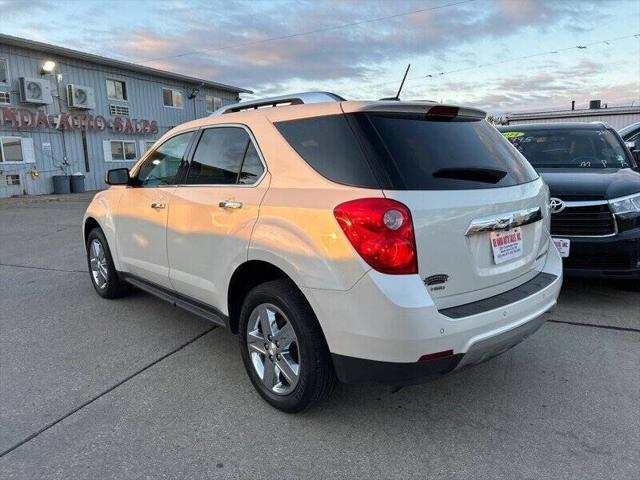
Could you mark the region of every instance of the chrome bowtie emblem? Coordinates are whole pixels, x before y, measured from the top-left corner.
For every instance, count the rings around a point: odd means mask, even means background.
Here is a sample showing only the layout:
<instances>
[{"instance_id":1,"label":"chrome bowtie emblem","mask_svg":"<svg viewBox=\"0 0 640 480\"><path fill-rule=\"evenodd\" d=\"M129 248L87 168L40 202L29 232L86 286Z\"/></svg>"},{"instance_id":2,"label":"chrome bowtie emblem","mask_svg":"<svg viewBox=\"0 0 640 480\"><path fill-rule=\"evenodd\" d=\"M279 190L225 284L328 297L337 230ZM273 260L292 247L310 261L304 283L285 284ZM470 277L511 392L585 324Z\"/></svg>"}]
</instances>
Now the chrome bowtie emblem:
<instances>
[{"instance_id":1,"label":"chrome bowtie emblem","mask_svg":"<svg viewBox=\"0 0 640 480\"><path fill-rule=\"evenodd\" d=\"M549 207L552 214L560 213L564 210L566 205L563 201L558 198L552 197L551 199L550 197Z\"/></svg>"}]
</instances>

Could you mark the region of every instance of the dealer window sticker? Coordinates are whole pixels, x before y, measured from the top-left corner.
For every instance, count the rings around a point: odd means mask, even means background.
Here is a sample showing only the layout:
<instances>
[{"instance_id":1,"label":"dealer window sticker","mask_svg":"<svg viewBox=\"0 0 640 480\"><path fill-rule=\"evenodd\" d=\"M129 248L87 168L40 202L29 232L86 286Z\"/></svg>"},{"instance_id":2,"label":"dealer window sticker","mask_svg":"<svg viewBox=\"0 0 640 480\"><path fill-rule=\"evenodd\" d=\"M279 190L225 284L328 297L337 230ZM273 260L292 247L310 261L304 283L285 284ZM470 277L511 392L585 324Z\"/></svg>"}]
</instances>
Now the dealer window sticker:
<instances>
[{"instance_id":1,"label":"dealer window sticker","mask_svg":"<svg viewBox=\"0 0 640 480\"><path fill-rule=\"evenodd\" d=\"M502 132L503 136L508 139L516 138L524 136L524 132L510 131L508 132Z\"/></svg>"}]
</instances>

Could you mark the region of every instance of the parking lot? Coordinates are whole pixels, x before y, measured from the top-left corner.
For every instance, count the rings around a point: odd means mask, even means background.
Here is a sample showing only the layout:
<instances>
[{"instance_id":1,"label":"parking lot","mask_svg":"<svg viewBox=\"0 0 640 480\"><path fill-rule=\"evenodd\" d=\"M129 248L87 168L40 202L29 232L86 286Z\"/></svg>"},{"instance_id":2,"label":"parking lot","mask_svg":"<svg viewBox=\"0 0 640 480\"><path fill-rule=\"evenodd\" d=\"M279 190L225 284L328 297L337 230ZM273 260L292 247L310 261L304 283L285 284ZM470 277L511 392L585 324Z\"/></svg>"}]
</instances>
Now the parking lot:
<instances>
[{"instance_id":1,"label":"parking lot","mask_svg":"<svg viewBox=\"0 0 640 480\"><path fill-rule=\"evenodd\" d=\"M380 385L339 386L329 401L302 415L286 415L270 407L256 394L242 366L235 336L140 292L120 301L103 300L94 293L86 268L80 229L82 215L91 197L86 195L0 200L0 473L1 478L261 478L444 478L619 479L640 477L640 294L624 283L567 279L552 321L527 341L496 359L442 380L397 391Z\"/></svg>"}]
</instances>

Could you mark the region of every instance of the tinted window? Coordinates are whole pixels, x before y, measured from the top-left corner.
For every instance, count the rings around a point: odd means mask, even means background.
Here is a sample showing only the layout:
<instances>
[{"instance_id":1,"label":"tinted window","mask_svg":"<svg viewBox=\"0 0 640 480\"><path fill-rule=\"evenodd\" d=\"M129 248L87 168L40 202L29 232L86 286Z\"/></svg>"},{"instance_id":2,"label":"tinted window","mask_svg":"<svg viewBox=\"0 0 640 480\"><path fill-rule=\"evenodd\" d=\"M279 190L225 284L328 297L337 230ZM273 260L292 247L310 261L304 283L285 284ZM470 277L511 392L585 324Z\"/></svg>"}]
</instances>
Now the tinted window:
<instances>
[{"instance_id":1,"label":"tinted window","mask_svg":"<svg viewBox=\"0 0 640 480\"><path fill-rule=\"evenodd\" d=\"M0 57L0 84L4 84L8 83L8 71L7 60L5 59L1 59Z\"/></svg>"},{"instance_id":2,"label":"tinted window","mask_svg":"<svg viewBox=\"0 0 640 480\"><path fill-rule=\"evenodd\" d=\"M189 169L187 180L187 184L211 184L215 185L226 184L236 184L244 157L250 142L250 137L244 129L231 127L205 129L199 142Z\"/></svg>"},{"instance_id":3,"label":"tinted window","mask_svg":"<svg viewBox=\"0 0 640 480\"><path fill-rule=\"evenodd\" d=\"M254 144L251 142L247 150L242 167L242 170L239 179L239 184L254 184L258 178L260 178L264 171L264 168Z\"/></svg>"},{"instance_id":4,"label":"tinted window","mask_svg":"<svg viewBox=\"0 0 640 480\"><path fill-rule=\"evenodd\" d=\"M503 131L503 134L529 161L535 168L580 168L587 169L622 168L630 166L629 160L621 142L612 131L597 129L547 129L518 131L516 126L512 131Z\"/></svg>"},{"instance_id":5,"label":"tinted window","mask_svg":"<svg viewBox=\"0 0 640 480\"><path fill-rule=\"evenodd\" d=\"M191 132L175 136L165 142L149 155L139 169L137 176L139 184L143 186L151 186L172 184L176 182L176 177L178 172L184 161L184 156L192 136L194 132Z\"/></svg>"},{"instance_id":6,"label":"tinted window","mask_svg":"<svg viewBox=\"0 0 640 480\"><path fill-rule=\"evenodd\" d=\"M640 131L639 131L633 135L630 135L626 140L626 141L631 142L636 142L636 143L640 142ZM640 145L636 145L636 148L640 147Z\"/></svg>"},{"instance_id":7,"label":"tinted window","mask_svg":"<svg viewBox=\"0 0 640 480\"><path fill-rule=\"evenodd\" d=\"M317 171L322 175L335 182L351 185L370 187L380 187L372 172L344 115L327 116L281 122L275 124L278 130L299 155Z\"/></svg>"},{"instance_id":8,"label":"tinted window","mask_svg":"<svg viewBox=\"0 0 640 480\"><path fill-rule=\"evenodd\" d=\"M627 140L633 135L635 135L640 134L640 123L636 123L627 126L619 130L619 134L623 139Z\"/></svg>"},{"instance_id":9,"label":"tinted window","mask_svg":"<svg viewBox=\"0 0 640 480\"><path fill-rule=\"evenodd\" d=\"M493 127L484 121L454 121L440 117L431 119L422 115L357 113L344 115L321 117L276 123L277 128L299 155L321 174L335 182L369 188L381 188L397 190L450 190L485 188L510 186L528 182L537 178L537 174Z\"/></svg>"},{"instance_id":10,"label":"tinted window","mask_svg":"<svg viewBox=\"0 0 640 480\"><path fill-rule=\"evenodd\" d=\"M538 176L531 167L487 121L440 117L429 118L423 115L355 114L356 120L371 143L372 152L388 177L387 182L392 189L411 190L453 190L476 189L513 186L534 180Z\"/></svg>"}]
</instances>

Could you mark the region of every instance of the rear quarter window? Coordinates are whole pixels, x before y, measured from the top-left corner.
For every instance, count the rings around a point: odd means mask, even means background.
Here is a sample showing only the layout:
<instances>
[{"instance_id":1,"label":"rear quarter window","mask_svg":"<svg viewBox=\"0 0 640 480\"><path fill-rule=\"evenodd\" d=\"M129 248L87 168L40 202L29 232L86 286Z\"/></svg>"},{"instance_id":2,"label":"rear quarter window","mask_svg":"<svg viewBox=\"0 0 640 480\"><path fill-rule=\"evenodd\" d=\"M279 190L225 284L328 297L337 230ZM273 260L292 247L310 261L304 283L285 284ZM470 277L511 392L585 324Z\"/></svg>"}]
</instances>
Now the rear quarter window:
<instances>
[{"instance_id":1,"label":"rear quarter window","mask_svg":"<svg viewBox=\"0 0 640 480\"><path fill-rule=\"evenodd\" d=\"M344 115L330 115L275 123L276 128L292 147L310 166L327 179L338 183L369 188L380 188L366 159Z\"/></svg>"}]
</instances>

